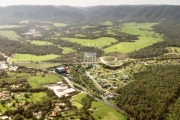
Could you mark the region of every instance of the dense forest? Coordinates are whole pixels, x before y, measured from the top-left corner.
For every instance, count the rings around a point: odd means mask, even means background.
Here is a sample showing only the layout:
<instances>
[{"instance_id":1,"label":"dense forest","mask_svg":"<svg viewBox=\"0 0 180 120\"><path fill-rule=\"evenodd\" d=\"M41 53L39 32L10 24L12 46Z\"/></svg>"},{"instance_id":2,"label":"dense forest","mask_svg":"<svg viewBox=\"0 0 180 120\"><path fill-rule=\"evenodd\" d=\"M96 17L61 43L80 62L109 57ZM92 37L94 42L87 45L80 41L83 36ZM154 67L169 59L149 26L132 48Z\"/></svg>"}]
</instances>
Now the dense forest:
<instances>
[{"instance_id":1,"label":"dense forest","mask_svg":"<svg viewBox=\"0 0 180 120\"><path fill-rule=\"evenodd\" d=\"M117 92L119 94L116 100L117 105L118 105L124 109L130 116L138 120L159 120L173 118L174 120L178 120L180 117L180 110L178 105L180 104L179 100L180 96L180 65L176 66L172 65L163 66L159 65L160 66L148 66L146 71L141 72L133 75L135 80L134 82L124 87L119 89Z\"/></svg>"}]
</instances>

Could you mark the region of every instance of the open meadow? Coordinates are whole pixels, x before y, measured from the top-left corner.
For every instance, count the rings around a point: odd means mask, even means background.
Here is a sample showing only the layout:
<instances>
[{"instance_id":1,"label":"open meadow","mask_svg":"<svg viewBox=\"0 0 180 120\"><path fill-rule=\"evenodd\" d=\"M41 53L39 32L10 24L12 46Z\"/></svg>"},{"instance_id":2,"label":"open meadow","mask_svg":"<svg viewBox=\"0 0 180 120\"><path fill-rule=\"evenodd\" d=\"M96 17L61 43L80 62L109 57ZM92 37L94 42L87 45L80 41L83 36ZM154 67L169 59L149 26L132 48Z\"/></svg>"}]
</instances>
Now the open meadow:
<instances>
[{"instance_id":1,"label":"open meadow","mask_svg":"<svg viewBox=\"0 0 180 120\"><path fill-rule=\"evenodd\" d=\"M122 32L129 33L129 34L140 35L138 36L139 40L137 40L134 42L121 42L119 43L104 49L105 53L115 52L124 53L124 54L129 53L135 50L139 50L140 49L151 45L155 43L159 42L163 40L161 36L159 34L152 31L152 26L153 26L158 23L125 23L122 28Z\"/></svg>"},{"instance_id":2,"label":"open meadow","mask_svg":"<svg viewBox=\"0 0 180 120\"><path fill-rule=\"evenodd\" d=\"M115 38L102 37L100 37L102 38L94 39L85 39L71 38L61 38L64 40L76 43L80 44L84 46L91 46L96 47L94 46L100 47L107 46L105 45L110 45L118 40L114 39Z\"/></svg>"},{"instance_id":3,"label":"open meadow","mask_svg":"<svg viewBox=\"0 0 180 120\"><path fill-rule=\"evenodd\" d=\"M0 36L5 37L11 39L15 39L16 40L22 37L20 37L20 36L15 33L16 32L9 30L5 30L7 31L0 31Z\"/></svg>"},{"instance_id":4,"label":"open meadow","mask_svg":"<svg viewBox=\"0 0 180 120\"><path fill-rule=\"evenodd\" d=\"M53 43L45 41L35 40L34 39L31 43L31 44L40 45L53 45Z\"/></svg>"},{"instance_id":5,"label":"open meadow","mask_svg":"<svg viewBox=\"0 0 180 120\"><path fill-rule=\"evenodd\" d=\"M28 54L16 54L18 53L14 54L10 59L10 62L41 62L51 60L56 58L60 56L58 55L56 55L52 54L39 56Z\"/></svg>"}]
</instances>

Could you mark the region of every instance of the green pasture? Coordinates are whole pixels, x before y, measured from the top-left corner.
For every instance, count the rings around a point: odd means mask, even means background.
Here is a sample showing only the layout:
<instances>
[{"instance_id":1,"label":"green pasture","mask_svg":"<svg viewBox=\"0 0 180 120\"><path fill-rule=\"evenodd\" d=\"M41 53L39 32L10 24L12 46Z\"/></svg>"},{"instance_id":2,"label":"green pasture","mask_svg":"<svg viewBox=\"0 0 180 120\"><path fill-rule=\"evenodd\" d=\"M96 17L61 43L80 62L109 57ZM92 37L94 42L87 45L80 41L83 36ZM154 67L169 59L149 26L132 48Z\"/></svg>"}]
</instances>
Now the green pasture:
<instances>
[{"instance_id":1,"label":"green pasture","mask_svg":"<svg viewBox=\"0 0 180 120\"><path fill-rule=\"evenodd\" d=\"M60 56L58 55L56 55L52 54L39 56L28 54L19 54L17 53L13 55L11 59L10 57L10 61L13 62L38 62L51 60L56 58Z\"/></svg>"},{"instance_id":2,"label":"green pasture","mask_svg":"<svg viewBox=\"0 0 180 120\"><path fill-rule=\"evenodd\" d=\"M82 102L81 103L82 98L83 98L87 95L84 93L79 93L79 94L72 97L75 101L81 104Z\"/></svg>"},{"instance_id":3,"label":"green pasture","mask_svg":"<svg viewBox=\"0 0 180 120\"><path fill-rule=\"evenodd\" d=\"M102 38L92 39L85 39L71 38L62 38L63 40L70 41L71 42L80 44L84 46L89 46L98 47L102 47L107 45L111 45L113 43L117 41L116 39L107 37L100 37Z\"/></svg>"},{"instance_id":4,"label":"green pasture","mask_svg":"<svg viewBox=\"0 0 180 120\"><path fill-rule=\"evenodd\" d=\"M139 40L137 40L134 42L122 42L109 47L105 49L104 48L105 53L116 52L123 53L125 54L131 52L135 50L139 50L140 49L151 45L155 43L159 42L163 40L161 36L159 34L152 31L152 26L153 26L158 23L127 23L123 25L122 32L125 32L130 34L139 35Z\"/></svg>"},{"instance_id":5,"label":"green pasture","mask_svg":"<svg viewBox=\"0 0 180 120\"><path fill-rule=\"evenodd\" d=\"M17 25L0 25L0 29L7 28L16 28L21 27L23 26Z\"/></svg>"},{"instance_id":6,"label":"green pasture","mask_svg":"<svg viewBox=\"0 0 180 120\"><path fill-rule=\"evenodd\" d=\"M63 23L54 23L54 26L57 27L64 27L68 25L64 23Z\"/></svg>"},{"instance_id":7,"label":"green pasture","mask_svg":"<svg viewBox=\"0 0 180 120\"><path fill-rule=\"evenodd\" d=\"M16 39L22 38L20 36L15 33L15 31L10 31L6 30L8 31L0 31L0 36L7 37L5 38L13 39L18 40Z\"/></svg>"},{"instance_id":8,"label":"green pasture","mask_svg":"<svg viewBox=\"0 0 180 120\"><path fill-rule=\"evenodd\" d=\"M32 88L37 88L42 87L42 85L50 83L55 83L59 81L62 81L62 78L55 74L51 73L49 73L45 74L45 77L42 77L42 73L38 73L38 74L35 75L37 76L30 76L32 77L28 78L28 81L31 87L32 85Z\"/></svg>"},{"instance_id":9,"label":"green pasture","mask_svg":"<svg viewBox=\"0 0 180 120\"><path fill-rule=\"evenodd\" d=\"M70 52L75 52L75 50L69 47L59 47L63 49L62 53L65 54L72 53Z\"/></svg>"},{"instance_id":10,"label":"green pasture","mask_svg":"<svg viewBox=\"0 0 180 120\"><path fill-rule=\"evenodd\" d=\"M34 39L31 43L31 44L40 45L53 45L53 43L45 41L35 40Z\"/></svg>"},{"instance_id":11,"label":"green pasture","mask_svg":"<svg viewBox=\"0 0 180 120\"><path fill-rule=\"evenodd\" d=\"M28 24L29 22L29 20L23 20L25 21L21 21L18 23L23 24Z\"/></svg>"},{"instance_id":12,"label":"green pasture","mask_svg":"<svg viewBox=\"0 0 180 120\"><path fill-rule=\"evenodd\" d=\"M112 25L114 24L110 21L106 21L104 22L99 24L102 25Z\"/></svg>"},{"instance_id":13,"label":"green pasture","mask_svg":"<svg viewBox=\"0 0 180 120\"><path fill-rule=\"evenodd\" d=\"M93 116L94 116L96 120L100 119L103 120L126 120L126 117L122 115L123 114L119 112L113 108L101 102L92 102L91 107L92 110L93 108Z\"/></svg>"},{"instance_id":14,"label":"green pasture","mask_svg":"<svg viewBox=\"0 0 180 120\"><path fill-rule=\"evenodd\" d=\"M74 36L79 37L86 37L86 35L81 34L77 34Z\"/></svg>"},{"instance_id":15,"label":"green pasture","mask_svg":"<svg viewBox=\"0 0 180 120\"><path fill-rule=\"evenodd\" d=\"M94 28L98 26L92 26L87 25L80 27L83 29Z\"/></svg>"},{"instance_id":16,"label":"green pasture","mask_svg":"<svg viewBox=\"0 0 180 120\"><path fill-rule=\"evenodd\" d=\"M171 52L176 53L180 53L180 48L178 47L168 47L168 50Z\"/></svg>"}]
</instances>

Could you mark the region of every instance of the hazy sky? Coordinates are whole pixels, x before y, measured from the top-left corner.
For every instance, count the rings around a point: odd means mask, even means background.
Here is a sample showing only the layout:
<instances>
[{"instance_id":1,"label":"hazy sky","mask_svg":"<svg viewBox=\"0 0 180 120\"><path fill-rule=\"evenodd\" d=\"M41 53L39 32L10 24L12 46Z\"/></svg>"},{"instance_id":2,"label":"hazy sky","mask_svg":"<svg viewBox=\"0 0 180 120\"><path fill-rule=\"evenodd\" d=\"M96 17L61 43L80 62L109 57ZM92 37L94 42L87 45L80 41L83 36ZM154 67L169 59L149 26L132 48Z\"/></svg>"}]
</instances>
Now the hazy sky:
<instances>
[{"instance_id":1,"label":"hazy sky","mask_svg":"<svg viewBox=\"0 0 180 120\"><path fill-rule=\"evenodd\" d=\"M163 4L176 5L180 5L180 0L1 0L0 2L0 6L18 5L62 5L79 6L87 6L104 5L123 5L128 4L132 5L147 4Z\"/></svg>"}]
</instances>

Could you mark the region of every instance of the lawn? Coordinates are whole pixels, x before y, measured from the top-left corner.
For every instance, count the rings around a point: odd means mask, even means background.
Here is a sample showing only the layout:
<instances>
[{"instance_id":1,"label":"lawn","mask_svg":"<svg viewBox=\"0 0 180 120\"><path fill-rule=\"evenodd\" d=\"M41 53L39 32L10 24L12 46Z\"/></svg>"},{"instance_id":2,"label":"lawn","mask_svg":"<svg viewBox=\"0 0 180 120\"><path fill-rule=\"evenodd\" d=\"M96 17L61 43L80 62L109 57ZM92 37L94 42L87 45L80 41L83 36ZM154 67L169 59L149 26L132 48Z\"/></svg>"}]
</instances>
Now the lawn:
<instances>
[{"instance_id":1,"label":"lawn","mask_svg":"<svg viewBox=\"0 0 180 120\"><path fill-rule=\"evenodd\" d=\"M108 45L110 45L118 40L114 39L115 38L102 37L100 37L102 38L94 39L85 39L71 38L61 38L64 40L76 43L78 43L84 46L88 46L101 47Z\"/></svg>"},{"instance_id":2,"label":"lawn","mask_svg":"<svg viewBox=\"0 0 180 120\"><path fill-rule=\"evenodd\" d=\"M42 85L50 83L55 83L63 80L62 79L60 76L59 76L55 74L51 73L47 73L44 78L43 76L42 78L42 74L38 73L40 74L35 75L37 76L32 76L28 78L28 83L29 81L30 86L32 86L32 88L37 88L42 87Z\"/></svg>"},{"instance_id":3,"label":"lawn","mask_svg":"<svg viewBox=\"0 0 180 120\"><path fill-rule=\"evenodd\" d=\"M178 47L168 47L168 49L170 52L177 53L179 54L180 52L180 48Z\"/></svg>"},{"instance_id":4,"label":"lawn","mask_svg":"<svg viewBox=\"0 0 180 120\"><path fill-rule=\"evenodd\" d=\"M47 55L39 56L28 54L16 54L18 53L14 54L12 58L10 58L10 61L13 62L39 62L51 60L56 58L60 56L58 55L51 54Z\"/></svg>"},{"instance_id":5,"label":"lawn","mask_svg":"<svg viewBox=\"0 0 180 120\"><path fill-rule=\"evenodd\" d=\"M67 47L61 47L63 50L64 51L61 53L66 54L73 52L75 52L75 50L71 48Z\"/></svg>"},{"instance_id":6,"label":"lawn","mask_svg":"<svg viewBox=\"0 0 180 120\"><path fill-rule=\"evenodd\" d=\"M57 27L64 27L68 25L64 23L63 23L54 23L54 26Z\"/></svg>"},{"instance_id":7,"label":"lawn","mask_svg":"<svg viewBox=\"0 0 180 120\"><path fill-rule=\"evenodd\" d=\"M7 28L16 28L21 27L23 26L17 25L0 25L0 29Z\"/></svg>"},{"instance_id":8,"label":"lawn","mask_svg":"<svg viewBox=\"0 0 180 120\"><path fill-rule=\"evenodd\" d=\"M106 21L102 23L99 24L104 25L112 25L114 24L110 21Z\"/></svg>"},{"instance_id":9,"label":"lawn","mask_svg":"<svg viewBox=\"0 0 180 120\"><path fill-rule=\"evenodd\" d=\"M22 38L20 36L15 33L15 31L0 31L0 36L7 37L5 38L13 39L18 40L16 39Z\"/></svg>"},{"instance_id":10,"label":"lawn","mask_svg":"<svg viewBox=\"0 0 180 120\"><path fill-rule=\"evenodd\" d=\"M53 45L53 43L45 41L35 40L34 39L31 43L31 44L40 45Z\"/></svg>"},{"instance_id":11,"label":"lawn","mask_svg":"<svg viewBox=\"0 0 180 120\"><path fill-rule=\"evenodd\" d=\"M83 98L87 95L84 93L80 93L80 94L73 96L73 98L76 102L81 103L83 102L81 102L82 98Z\"/></svg>"},{"instance_id":12,"label":"lawn","mask_svg":"<svg viewBox=\"0 0 180 120\"><path fill-rule=\"evenodd\" d=\"M109 47L105 49L104 48L105 53L116 52L123 53L125 54L131 52L135 50L139 50L140 49L151 45L155 43L159 42L163 40L161 36L157 33L154 33L152 30L152 26L153 26L158 23L155 23L127 23L123 25L122 32L126 32L127 33L137 35L141 35L137 38L139 38L139 40L137 40L134 42L122 42Z\"/></svg>"},{"instance_id":13,"label":"lawn","mask_svg":"<svg viewBox=\"0 0 180 120\"><path fill-rule=\"evenodd\" d=\"M96 120L100 119L103 120L126 120L126 117L122 115L123 114L119 112L113 108L109 106L104 104L105 103L99 102L92 102L91 109L93 109L93 116L94 116Z\"/></svg>"},{"instance_id":14,"label":"lawn","mask_svg":"<svg viewBox=\"0 0 180 120\"><path fill-rule=\"evenodd\" d=\"M29 22L29 20L23 20L25 21L21 21L18 23L23 24L28 24Z\"/></svg>"}]
</instances>

